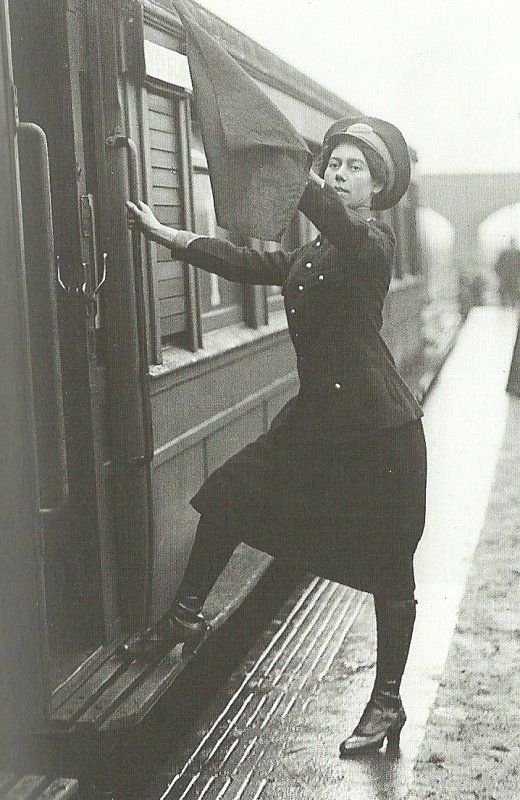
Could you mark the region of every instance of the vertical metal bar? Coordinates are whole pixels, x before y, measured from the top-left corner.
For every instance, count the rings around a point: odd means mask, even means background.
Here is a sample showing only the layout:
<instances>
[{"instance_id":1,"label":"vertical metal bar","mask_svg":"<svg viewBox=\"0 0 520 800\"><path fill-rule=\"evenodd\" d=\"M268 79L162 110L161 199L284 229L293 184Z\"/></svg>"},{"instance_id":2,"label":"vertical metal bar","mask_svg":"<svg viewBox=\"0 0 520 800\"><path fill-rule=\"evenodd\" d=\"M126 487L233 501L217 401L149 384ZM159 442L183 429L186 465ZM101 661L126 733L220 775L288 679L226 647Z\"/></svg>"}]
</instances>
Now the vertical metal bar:
<instances>
[{"instance_id":1,"label":"vertical metal bar","mask_svg":"<svg viewBox=\"0 0 520 800\"><path fill-rule=\"evenodd\" d=\"M68 485L63 398L57 315L55 264L48 149L46 136L42 128L33 123L19 123L18 136L21 153L21 167L23 206L28 227L26 233L27 259L32 266L32 274L28 276L28 290L31 314L33 358L33 374L39 399L36 418L37 422L40 504L42 511L48 512L64 504L68 495Z\"/></svg>"},{"instance_id":2,"label":"vertical metal bar","mask_svg":"<svg viewBox=\"0 0 520 800\"><path fill-rule=\"evenodd\" d=\"M194 230L194 213L191 156L191 118L189 108L189 100L187 96L179 99L178 106L178 123L180 146L182 187L184 214L184 225L187 230ZM198 281L196 269L187 263L185 267L186 297L186 305L188 321L188 340L191 351L195 351L202 346L202 335Z\"/></svg>"},{"instance_id":3,"label":"vertical metal bar","mask_svg":"<svg viewBox=\"0 0 520 800\"><path fill-rule=\"evenodd\" d=\"M142 419L144 438L144 461L153 461L154 451L148 365L147 346L146 313L144 296L143 275L141 260L141 246L139 229L135 226L132 230L132 240L135 292L137 331L139 346L139 368L141 388L141 396L143 415ZM129 189L131 201L135 204L139 201L139 172L137 147L131 138L126 138L126 145L129 157Z\"/></svg>"}]
</instances>

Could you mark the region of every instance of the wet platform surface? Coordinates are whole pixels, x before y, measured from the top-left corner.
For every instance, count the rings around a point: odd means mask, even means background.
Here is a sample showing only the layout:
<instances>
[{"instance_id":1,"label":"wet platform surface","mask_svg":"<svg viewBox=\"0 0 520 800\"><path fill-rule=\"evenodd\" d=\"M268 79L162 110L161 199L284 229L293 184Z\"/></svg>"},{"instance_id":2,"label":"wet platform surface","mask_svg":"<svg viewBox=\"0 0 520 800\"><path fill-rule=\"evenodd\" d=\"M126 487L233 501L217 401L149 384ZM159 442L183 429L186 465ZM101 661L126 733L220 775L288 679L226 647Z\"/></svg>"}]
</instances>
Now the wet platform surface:
<instances>
[{"instance_id":1,"label":"wet platform surface","mask_svg":"<svg viewBox=\"0 0 520 800\"><path fill-rule=\"evenodd\" d=\"M337 745L353 728L371 690L375 660L375 626L371 597L325 580L315 578L301 595L291 600L199 719L183 747L162 765L140 797L158 800L221 800L246 800L296 798L333 798L337 800L397 800L406 796L429 713L442 673L473 552L481 531L508 411L508 398L504 391L516 332L516 314L500 308L473 309L455 347L427 401L424 420L429 459L427 526L416 557L418 618L402 693L408 716L397 757L382 752L340 761Z\"/></svg>"}]
</instances>

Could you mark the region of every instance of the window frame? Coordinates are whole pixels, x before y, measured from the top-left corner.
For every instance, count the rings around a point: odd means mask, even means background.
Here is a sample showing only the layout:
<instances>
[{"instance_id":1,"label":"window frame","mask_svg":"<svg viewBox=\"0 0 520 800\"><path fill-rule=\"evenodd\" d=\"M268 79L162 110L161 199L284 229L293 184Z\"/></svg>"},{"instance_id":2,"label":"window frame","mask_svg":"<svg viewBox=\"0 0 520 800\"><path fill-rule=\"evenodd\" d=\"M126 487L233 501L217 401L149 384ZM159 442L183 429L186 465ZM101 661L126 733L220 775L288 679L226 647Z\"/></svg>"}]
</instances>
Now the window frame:
<instances>
[{"instance_id":1,"label":"window frame","mask_svg":"<svg viewBox=\"0 0 520 800\"><path fill-rule=\"evenodd\" d=\"M148 316L151 365L163 365L163 350L168 349L193 352L204 349L204 338L207 334L242 324L247 327L255 329L268 324L266 287L242 285L239 304L217 309L213 318L220 318L220 322L204 324L204 320L211 320L211 316L202 311L199 270L187 262L183 262L184 287L184 297L186 312L186 329L184 334L175 335L170 342L161 334L161 312L157 271L153 266L158 262L153 250L158 246L143 237L142 249L148 288ZM197 173L204 173L208 170L193 164L192 153L192 114L190 93L181 88L147 76L141 91L139 106L139 120L142 168L142 195L145 203L152 203L151 190L153 186L148 112L150 94L161 95L172 102L179 145L179 167L183 228L196 232L195 214L194 178ZM238 245L248 243L233 241Z\"/></svg>"},{"instance_id":2,"label":"window frame","mask_svg":"<svg viewBox=\"0 0 520 800\"><path fill-rule=\"evenodd\" d=\"M241 302L235 305L215 309L215 313L203 312L202 308L199 270L186 262L183 263L184 288L184 298L186 313L186 329L184 334L174 334L169 342L161 333L161 305L159 296L157 271L154 266L153 248L157 246L143 238L143 259L147 272L150 350L152 365L163 365L163 354L165 350L194 353L204 349L204 336L219 330L225 334L226 328L230 328L231 340L233 328L243 325L247 328L256 329L269 325L271 320L277 320L284 309L283 296L279 292L271 294L268 286L256 286L241 284ZM152 173L150 142L147 114L149 95L154 92L172 101L179 146L179 168L183 227L187 230L195 231L195 176L208 170L193 163L192 112L190 91L147 75L141 93L140 112L140 139L142 151L143 177L143 197L147 203L151 199ZM289 250L301 246L308 240L307 222L300 212L297 225L298 233L296 241L290 243ZM238 246L261 247L261 243L231 239ZM172 42L171 50L179 52ZM312 148L316 149L315 143L310 143Z\"/></svg>"},{"instance_id":3,"label":"window frame","mask_svg":"<svg viewBox=\"0 0 520 800\"><path fill-rule=\"evenodd\" d=\"M158 95L170 101L175 122L179 148L179 158L178 163L180 183L182 226L188 230L193 230L193 203L191 181L190 131L186 128L186 120L190 118L190 94L185 90L147 76L140 96L140 133L142 168L142 195L146 203L151 203L152 171L150 137L148 122L149 95ZM202 339L199 310L199 286L195 268L186 262L182 262L182 270L184 281L184 298L186 318L186 329L171 342L165 341L161 331L161 313L157 271L153 266L158 262L155 253L157 244L144 239L143 250L143 262L146 266L148 288L149 324L151 352L151 363L157 365L163 364L162 352L164 348L175 347L195 352L201 347Z\"/></svg>"}]
</instances>

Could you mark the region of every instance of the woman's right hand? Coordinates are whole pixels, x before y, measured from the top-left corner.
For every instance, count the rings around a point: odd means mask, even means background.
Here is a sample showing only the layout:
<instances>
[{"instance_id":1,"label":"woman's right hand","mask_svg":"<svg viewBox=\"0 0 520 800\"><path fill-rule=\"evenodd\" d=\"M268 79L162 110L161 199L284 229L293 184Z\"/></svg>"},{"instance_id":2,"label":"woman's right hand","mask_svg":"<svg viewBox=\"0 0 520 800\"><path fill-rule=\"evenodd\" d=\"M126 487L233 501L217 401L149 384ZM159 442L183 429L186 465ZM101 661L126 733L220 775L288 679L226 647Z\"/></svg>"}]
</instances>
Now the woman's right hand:
<instances>
[{"instance_id":1,"label":"woman's right hand","mask_svg":"<svg viewBox=\"0 0 520 800\"><path fill-rule=\"evenodd\" d=\"M129 228L133 228L136 224L140 227L144 235L149 237L161 227L161 223L158 221L150 207L141 200L137 205L127 200L127 216Z\"/></svg>"}]
</instances>

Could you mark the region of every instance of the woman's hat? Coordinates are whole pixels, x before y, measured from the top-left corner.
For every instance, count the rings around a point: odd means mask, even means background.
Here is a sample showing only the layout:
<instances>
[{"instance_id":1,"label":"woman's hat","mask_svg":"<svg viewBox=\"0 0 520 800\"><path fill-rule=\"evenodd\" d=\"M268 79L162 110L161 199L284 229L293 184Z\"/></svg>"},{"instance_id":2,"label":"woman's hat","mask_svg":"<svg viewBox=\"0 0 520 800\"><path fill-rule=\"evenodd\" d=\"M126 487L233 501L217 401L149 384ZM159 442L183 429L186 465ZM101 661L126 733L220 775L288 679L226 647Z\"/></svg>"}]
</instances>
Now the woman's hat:
<instances>
[{"instance_id":1,"label":"woman's hat","mask_svg":"<svg viewBox=\"0 0 520 800\"><path fill-rule=\"evenodd\" d=\"M380 156L386 168L387 177L383 189L373 196L372 207L377 210L387 209L395 205L405 193L410 183L411 167L409 150L406 141L397 127L381 119L370 117L361 116L359 117L342 119L334 123L327 131L324 138L320 176L323 177L331 153L335 146L347 137L358 141L368 147Z\"/></svg>"}]
</instances>

